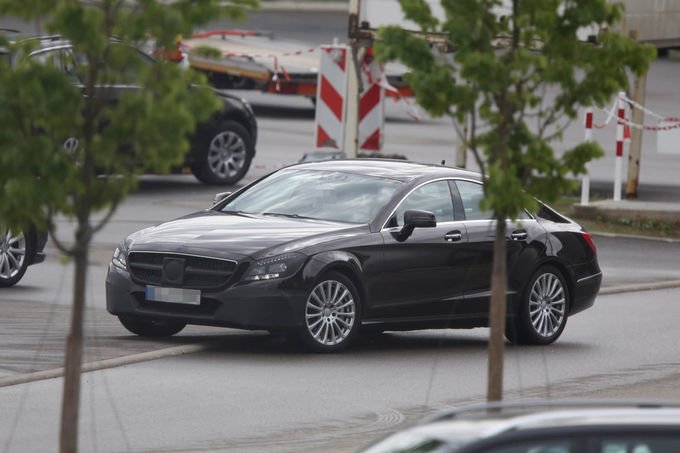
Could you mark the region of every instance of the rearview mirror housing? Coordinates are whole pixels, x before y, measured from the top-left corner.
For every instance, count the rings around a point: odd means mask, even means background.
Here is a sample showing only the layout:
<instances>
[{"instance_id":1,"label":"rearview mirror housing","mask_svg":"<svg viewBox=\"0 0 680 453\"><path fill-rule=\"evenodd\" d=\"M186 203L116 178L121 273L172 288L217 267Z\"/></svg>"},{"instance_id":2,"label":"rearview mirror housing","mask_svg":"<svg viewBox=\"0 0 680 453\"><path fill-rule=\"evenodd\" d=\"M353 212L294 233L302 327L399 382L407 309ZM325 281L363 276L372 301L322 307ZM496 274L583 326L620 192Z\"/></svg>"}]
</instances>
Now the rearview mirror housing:
<instances>
[{"instance_id":1,"label":"rearview mirror housing","mask_svg":"<svg viewBox=\"0 0 680 453\"><path fill-rule=\"evenodd\" d=\"M402 242L412 235L415 228L429 228L436 227L436 216L431 212L423 210L407 210L404 214L404 225L400 231L391 233L397 241Z\"/></svg>"}]
</instances>

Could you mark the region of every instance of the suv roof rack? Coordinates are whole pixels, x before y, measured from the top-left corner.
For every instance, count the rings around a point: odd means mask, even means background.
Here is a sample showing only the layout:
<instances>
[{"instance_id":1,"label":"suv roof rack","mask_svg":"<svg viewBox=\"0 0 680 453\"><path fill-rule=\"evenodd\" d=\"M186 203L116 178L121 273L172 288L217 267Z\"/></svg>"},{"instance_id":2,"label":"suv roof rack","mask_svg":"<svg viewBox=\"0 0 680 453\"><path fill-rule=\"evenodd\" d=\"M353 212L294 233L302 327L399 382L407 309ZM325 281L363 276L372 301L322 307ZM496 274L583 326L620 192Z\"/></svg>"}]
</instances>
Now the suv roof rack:
<instances>
[{"instance_id":1,"label":"suv roof rack","mask_svg":"<svg viewBox=\"0 0 680 453\"><path fill-rule=\"evenodd\" d=\"M514 413L544 409L553 410L557 409L620 408L643 409L680 408L680 402L645 401L627 400L532 400L528 401L498 402L467 405L446 410L425 418L420 422L423 424L460 418L491 418L506 415L510 412Z\"/></svg>"}]
</instances>

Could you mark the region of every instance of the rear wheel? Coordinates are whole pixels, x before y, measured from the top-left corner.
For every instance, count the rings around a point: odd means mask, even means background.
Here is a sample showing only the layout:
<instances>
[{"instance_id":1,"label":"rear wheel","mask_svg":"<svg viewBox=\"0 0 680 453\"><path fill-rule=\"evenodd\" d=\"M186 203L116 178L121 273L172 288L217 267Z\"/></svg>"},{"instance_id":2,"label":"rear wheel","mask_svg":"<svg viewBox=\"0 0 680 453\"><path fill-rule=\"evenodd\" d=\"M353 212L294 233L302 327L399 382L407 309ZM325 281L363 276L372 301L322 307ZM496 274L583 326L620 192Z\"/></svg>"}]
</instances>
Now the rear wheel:
<instances>
[{"instance_id":1,"label":"rear wheel","mask_svg":"<svg viewBox=\"0 0 680 453\"><path fill-rule=\"evenodd\" d=\"M7 287L12 286L19 282L25 273L29 263L30 258L33 254L34 244L30 237L22 232L15 233L8 229L0 227L0 287Z\"/></svg>"},{"instance_id":2,"label":"rear wheel","mask_svg":"<svg viewBox=\"0 0 680 453\"><path fill-rule=\"evenodd\" d=\"M192 148L193 158L192 171L197 178L204 183L214 185L234 185L243 178L249 169L254 153L254 146L252 138L244 126L237 122L223 120L213 122L207 125L199 126Z\"/></svg>"},{"instance_id":3,"label":"rear wheel","mask_svg":"<svg viewBox=\"0 0 680 453\"><path fill-rule=\"evenodd\" d=\"M119 319L122 325L130 332L140 336L151 337L166 337L171 336L181 331L186 325L186 323L174 320L150 318L143 318L137 317L120 315Z\"/></svg>"},{"instance_id":4,"label":"rear wheel","mask_svg":"<svg viewBox=\"0 0 680 453\"><path fill-rule=\"evenodd\" d=\"M512 343L523 344L546 345L554 342L562 333L566 325L568 313L569 297L568 289L562 274L554 266L543 266L536 271L530 280L520 302L519 309L514 319L508 323L506 330L506 336Z\"/></svg>"},{"instance_id":5,"label":"rear wheel","mask_svg":"<svg viewBox=\"0 0 680 453\"><path fill-rule=\"evenodd\" d=\"M300 335L303 342L309 349L319 352L333 352L347 347L358 333L360 321L360 301L357 289L350 279L342 274L335 272L330 272L322 277L310 292L307 298L304 311L304 326Z\"/></svg>"}]
</instances>

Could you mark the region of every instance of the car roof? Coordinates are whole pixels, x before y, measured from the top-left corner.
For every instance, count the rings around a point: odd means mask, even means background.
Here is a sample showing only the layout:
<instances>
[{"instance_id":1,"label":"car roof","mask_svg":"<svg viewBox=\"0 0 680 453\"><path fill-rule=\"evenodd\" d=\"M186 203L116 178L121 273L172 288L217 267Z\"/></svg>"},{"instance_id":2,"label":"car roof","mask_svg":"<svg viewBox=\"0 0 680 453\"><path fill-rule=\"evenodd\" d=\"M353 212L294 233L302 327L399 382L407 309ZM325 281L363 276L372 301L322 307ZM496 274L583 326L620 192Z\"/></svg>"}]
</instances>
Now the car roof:
<instances>
[{"instance_id":1,"label":"car roof","mask_svg":"<svg viewBox=\"0 0 680 453\"><path fill-rule=\"evenodd\" d=\"M359 159L343 159L307 162L292 165L288 168L311 170L341 171L350 173L363 174L406 181L424 178L439 178L449 177L462 178L481 181L481 176L477 173L461 169L437 165L412 162L410 161L374 158L363 158Z\"/></svg>"},{"instance_id":2,"label":"car roof","mask_svg":"<svg viewBox=\"0 0 680 453\"><path fill-rule=\"evenodd\" d=\"M421 442L426 439L442 442L451 447L467 445L478 440L489 439L507 434L513 435L539 430L573 430L584 429L597 431L598 426L604 430L612 428L625 431L637 429L665 427L674 432L680 432L680 404L668 403L643 403L612 401L577 402L555 403L551 405L520 404L512 405L481 405L469 406L442 413L426 419L420 424L394 434L375 444L401 445ZM372 451L370 446L365 452Z\"/></svg>"}]
</instances>

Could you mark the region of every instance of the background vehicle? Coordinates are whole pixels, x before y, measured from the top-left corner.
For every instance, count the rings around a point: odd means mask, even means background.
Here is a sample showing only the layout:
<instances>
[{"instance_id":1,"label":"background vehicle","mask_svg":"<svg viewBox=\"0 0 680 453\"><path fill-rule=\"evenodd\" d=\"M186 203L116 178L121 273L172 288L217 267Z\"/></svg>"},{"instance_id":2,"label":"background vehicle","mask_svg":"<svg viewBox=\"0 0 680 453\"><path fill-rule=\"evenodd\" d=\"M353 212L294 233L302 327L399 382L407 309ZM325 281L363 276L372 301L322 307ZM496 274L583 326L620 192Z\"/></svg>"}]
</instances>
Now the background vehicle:
<instances>
[{"instance_id":1,"label":"background vehicle","mask_svg":"<svg viewBox=\"0 0 680 453\"><path fill-rule=\"evenodd\" d=\"M186 157L185 164L198 179L207 184L222 185L233 185L242 179L248 171L256 151L257 131L257 124L252 108L245 99L241 99L219 90L214 91L221 98L223 107L208 120L198 124L195 132L190 139L190 149ZM38 47L26 57L45 63L57 65L62 71L70 76L77 85L82 84L78 78L78 67L82 60L74 52L70 43L57 36L44 36L31 39L36 41ZM113 85L99 88L106 92L109 102L116 103L125 92L142 89L131 82ZM116 45L123 46L135 55L139 65L154 64L153 58L137 49L121 43ZM0 49L0 58L8 59L13 63L17 58Z\"/></svg>"},{"instance_id":2,"label":"background vehicle","mask_svg":"<svg viewBox=\"0 0 680 453\"><path fill-rule=\"evenodd\" d=\"M25 273L29 265L36 264L44 261L45 257L43 250L47 240L47 234L44 232L38 232L31 230L24 232L14 232L6 228L0 227L0 287L7 287L12 286L19 282Z\"/></svg>"},{"instance_id":3,"label":"background vehicle","mask_svg":"<svg viewBox=\"0 0 680 453\"><path fill-rule=\"evenodd\" d=\"M479 209L484 190L477 174L456 169L398 161L360 159L315 162L292 165L254 182L207 210L134 233L125 239L116 250L107 276L107 307L131 332L141 335L173 335L188 323L296 333L312 350L331 351L347 346L361 328L380 331L434 328L470 328L488 325L488 303L495 222L490 213ZM508 338L517 343L548 344L558 339L569 316L592 306L602 278L591 237L579 226L544 205L536 216L526 212L517 222L508 222Z\"/></svg>"},{"instance_id":4,"label":"background vehicle","mask_svg":"<svg viewBox=\"0 0 680 453\"><path fill-rule=\"evenodd\" d=\"M362 451L366 453L452 453L456 452L497 453L668 453L680 451L680 404L632 403L612 401L570 402L548 402L486 404L455 409L425 420L420 424L389 436Z\"/></svg>"}]
</instances>

